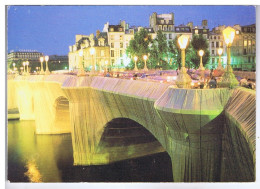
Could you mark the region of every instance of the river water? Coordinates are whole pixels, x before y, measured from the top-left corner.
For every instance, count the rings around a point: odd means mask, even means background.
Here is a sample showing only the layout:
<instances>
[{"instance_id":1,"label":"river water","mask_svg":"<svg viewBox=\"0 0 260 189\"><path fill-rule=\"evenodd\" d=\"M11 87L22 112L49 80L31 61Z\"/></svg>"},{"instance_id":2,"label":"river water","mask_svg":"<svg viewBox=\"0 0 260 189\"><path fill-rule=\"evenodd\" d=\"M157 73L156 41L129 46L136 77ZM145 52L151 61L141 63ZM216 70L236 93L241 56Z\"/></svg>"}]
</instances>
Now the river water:
<instances>
[{"instance_id":1,"label":"river water","mask_svg":"<svg viewBox=\"0 0 260 189\"><path fill-rule=\"evenodd\" d=\"M106 165L92 166L73 166L73 153L71 135L69 134L55 135L35 135L35 121L25 121L13 120L8 122L8 180L11 182L173 182L172 175L171 161L169 156L166 152L140 158L126 160Z\"/></svg>"}]
</instances>

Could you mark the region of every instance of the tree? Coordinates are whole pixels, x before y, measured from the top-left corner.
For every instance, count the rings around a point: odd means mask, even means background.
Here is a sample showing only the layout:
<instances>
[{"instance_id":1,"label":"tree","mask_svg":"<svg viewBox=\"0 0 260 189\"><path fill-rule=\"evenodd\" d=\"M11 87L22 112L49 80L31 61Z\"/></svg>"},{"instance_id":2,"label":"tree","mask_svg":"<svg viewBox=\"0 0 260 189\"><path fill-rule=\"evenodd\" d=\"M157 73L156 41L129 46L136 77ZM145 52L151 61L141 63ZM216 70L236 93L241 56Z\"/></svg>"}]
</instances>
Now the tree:
<instances>
[{"instance_id":1,"label":"tree","mask_svg":"<svg viewBox=\"0 0 260 189\"><path fill-rule=\"evenodd\" d=\"M134 68L134 64L133 57L136 56L138 57L137 65L140 69L144 67L143 55L150 53L149 52L149 46L151 43L151 38L146 30L142 28L139 32L135 33L134 38L135 39L130 40L129 45L126 51L129 56L130 54L131 58L131 63L129 64L129 68L132 69ZM148 60L149 62L149 59Z\"/></svg>"},{"instance_id":2,"label":"tree","mask_svg":"<svg viewBox=\"0 0 260 189\"><path fill-rule=\"evenodd\" d=\"M200 63L200 58L198 54L199 49L204 51L204 54L202 58L203 65L205 66L208 62L210 58L210 54L208 48L209 46L207 40L201 34L199 35L194 35L191 41L192 46L194 51L193 53L194 53L191 59L192 63L198 68Z\"/></svg>"},{"instance_id":3,"label":"tree","mask_svg":"<svg viewBox=\"0 0 260 189\"><path fill-rule=\"evenodd\" d=\"M169 41L168 46L169 56L171 60L173 63L171 67L173 69L181 68L181 50L178 43L178 37L180 36L176 36L174 40L173 41ZM190 43L188 43L186 48L185 51L185 61L186 67L192 68L193 67L194 67L192 60L191 60L194 55L193 49Z\"/></svg>"}]
</instances>

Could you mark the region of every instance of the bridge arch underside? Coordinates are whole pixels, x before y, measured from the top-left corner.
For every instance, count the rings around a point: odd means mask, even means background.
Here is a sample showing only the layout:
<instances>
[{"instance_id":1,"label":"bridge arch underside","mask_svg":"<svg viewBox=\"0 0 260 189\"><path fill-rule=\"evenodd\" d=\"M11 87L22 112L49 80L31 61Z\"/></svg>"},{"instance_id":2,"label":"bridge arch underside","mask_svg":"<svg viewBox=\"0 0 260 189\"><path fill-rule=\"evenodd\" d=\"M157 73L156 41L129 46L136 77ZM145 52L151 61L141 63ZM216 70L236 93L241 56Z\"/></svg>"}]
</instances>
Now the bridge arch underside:
<instances>
[{"instance_id":1,"label":"bridge arch underside","mask_svg":"<svg viewBox=\"0 0 260 189\"><path fill-rule=\"evenodd\" d=\"M126 118L117 118L112 120L105 125L104 131L102 135L99 143L95 153L96 160L100 160L100 163L111 163L123 160L141 157L158 153L165 152L165 150L157 139L144 127L138 123L130 119Z\"/></svg>"}]
</instances>

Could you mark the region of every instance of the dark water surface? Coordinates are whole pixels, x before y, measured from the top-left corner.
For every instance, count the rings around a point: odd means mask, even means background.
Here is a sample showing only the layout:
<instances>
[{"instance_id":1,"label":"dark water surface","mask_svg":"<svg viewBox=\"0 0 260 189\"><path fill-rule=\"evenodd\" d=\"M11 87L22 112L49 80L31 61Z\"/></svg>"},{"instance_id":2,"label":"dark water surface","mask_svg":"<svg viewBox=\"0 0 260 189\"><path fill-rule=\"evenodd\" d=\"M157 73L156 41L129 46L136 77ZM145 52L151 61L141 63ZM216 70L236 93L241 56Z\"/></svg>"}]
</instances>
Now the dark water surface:
<instances>
[{"instance_id":1,"label":"dark water surface","mask_svg":"<svg viewBox=\"0 0 260 189\"><path fill-rule=\"evenodd\" d=\"M166 152L140 158L122 161L106 165L92 166L73 166L73 154L72 143L70 134L54 135L35 135L35 121L21 121L17 120L15 121L8 121L8 179L12 182L173 182L172 175L171 161L169 156Z\"/></svg>"}]
</instances>

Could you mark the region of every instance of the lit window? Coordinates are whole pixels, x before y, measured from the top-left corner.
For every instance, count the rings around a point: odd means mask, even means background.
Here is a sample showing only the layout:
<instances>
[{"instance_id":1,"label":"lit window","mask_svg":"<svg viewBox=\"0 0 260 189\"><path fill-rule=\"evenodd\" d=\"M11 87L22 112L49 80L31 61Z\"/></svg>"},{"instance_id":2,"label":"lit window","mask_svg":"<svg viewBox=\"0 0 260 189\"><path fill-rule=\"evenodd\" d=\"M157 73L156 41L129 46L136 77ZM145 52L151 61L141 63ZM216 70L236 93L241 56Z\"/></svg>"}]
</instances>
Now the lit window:
<instances>
[{"instance_id":1,"label":"lit window","mask_svg":"<svg viewBox=\"0 0 260 189\"><path fill-rule=\"evenodd\" d=\"M123 48L123 43L120 43L120 48Z\"/></svg>"},{"instance_id":2,"label":"lit window","mask_svg":"<svg viewBox=\"0 0 260 189\"><path fill-rule=\"evenodd\" d=\"M239 31L237 29L236 34L239 34Z\"/></svg>"},{"instance_id":3,"label":"lit window","mask_svg":"<svg viewBox=\"0 0 260 189\"><path fill-rule=\"evenodd\" d=\"M104 56L104 50L101 50L101 56Z\"/></svg>"},{"instance_id":4,"label":"lit window","mask_svg":"<svg viewBox=\"0 0 260 189\"><path fill-rule=\"evenodd\" d=\"M244 46L247 46L247 40L244 40Z\"/></svg>"},{"instance_id":5,"label":"lit window","mask_svg":"<svg viewBox=\"0 0 260 189\"><path fill-rule=\"evenodd\" d=\"M110 47L111 45L111 48L114 48L114 43L111 43Z\"/></svg>"},{"instance_id":6,"label":"lit window","mask_svg":"<svg viewBox=\"0 0 260 189\"><path fill-rule=\"evenodd\" d=\"M111 57L114 57L114 50L111 50Z\"/></svg>"}]
</instances>

